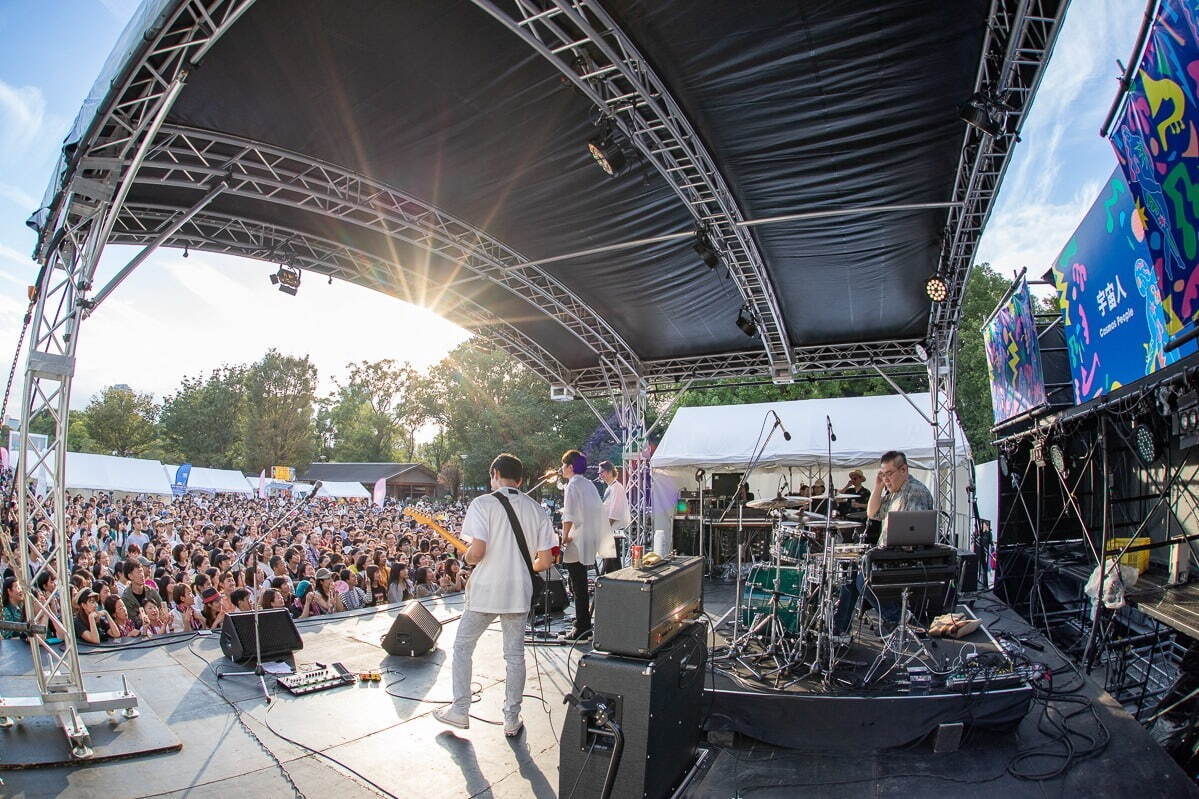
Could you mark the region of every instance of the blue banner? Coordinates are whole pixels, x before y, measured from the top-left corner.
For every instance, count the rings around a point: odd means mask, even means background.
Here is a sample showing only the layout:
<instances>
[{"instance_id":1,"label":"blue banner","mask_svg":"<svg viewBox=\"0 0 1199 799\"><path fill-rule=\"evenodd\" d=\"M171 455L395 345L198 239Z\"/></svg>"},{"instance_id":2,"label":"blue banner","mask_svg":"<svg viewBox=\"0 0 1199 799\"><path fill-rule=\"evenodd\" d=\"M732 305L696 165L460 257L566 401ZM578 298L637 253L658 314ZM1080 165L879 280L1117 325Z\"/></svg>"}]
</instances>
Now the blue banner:
<instances>
[{"instance_id":1,"label":"blue banner","mask_svg":"<svg viewBox=\"0 0 1199 799\"><path fill-rule=\"evenodd\" d=\"M1134 194L1117 167L1054 264L1053 273L1066 336L1076 402L1083 403L1153 373L1195 349L1193 343L1167 354L1164 350L1167 334L1167 312L1159 291L1158 276L1153 267L1147 232L1135 204Z\"/></svg>"},{"instance_id":2,"label":"blue banner","mask_svg":"<svg viewBox=\"0 0 1199 799\"><path fill-rule=\"evenodd\" d=\"M1144 53L1129 89L1126 104L1110 136L1133 198L1137 225L1141 226L1149 253L1148 260L1164 316L1167 341L1199 318L1199 181L1199 21L1199 12L1180 0L1163 0L1148 36Z\"/></svg>"},{"instance_id":3,"label":"blue banner","mask_svg":"<svg viewBox=\"0 0 1199 799\"><path fill-rule=\"evenodd\" d=\"M994 419L996 424L1047 404L1038 340L1030 295L1027 284L1024 280L982 329L989 371Z\"/></svg>"},{"instance_id":4,"label":"blue banner","mask_svg":"<svg viewBox=\"0 0 1199 799\"><path fill-rule=\"evenodd\" d=\"M180 465L177 469L172 489L175 495L179 495L186 492L188 482L192 466L188 462Z\"/></svg>"}]
</instances>

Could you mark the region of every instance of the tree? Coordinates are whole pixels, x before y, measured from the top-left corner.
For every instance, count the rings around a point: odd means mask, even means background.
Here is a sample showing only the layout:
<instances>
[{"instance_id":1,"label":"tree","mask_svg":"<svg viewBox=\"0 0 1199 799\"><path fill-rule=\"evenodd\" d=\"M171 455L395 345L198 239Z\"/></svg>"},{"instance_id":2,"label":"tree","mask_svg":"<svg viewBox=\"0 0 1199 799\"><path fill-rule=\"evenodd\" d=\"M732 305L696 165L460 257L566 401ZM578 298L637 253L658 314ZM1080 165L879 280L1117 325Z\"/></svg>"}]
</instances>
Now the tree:
<instances>
[{"instance_id":1,"label":"tree","mask_svg":"<svg viewBox=\"0 0 1199 799\"><path fill-rule=\"evenodd\" d=\"M548 386L538 376L505 353L483 350L467 341L431 370L427 385L429 396L427 403L430 416L443 425L452 452L461 456L462 480L467 487L485 487L488 483L488 466L497 453L507 451L521 458L530 477L557 463L562 451L570 447L580 447L592 460L600 449L610 444L610 438L583 401L557 403L550 400ZM610 413L610 406L600 402L597 406L601 413Z\"/></svg>"},{"instance_id":2,"label":"tree","mask_svg":"<svg viewBox=\"0 0 1199 799\"><path fill-rule=\"evenodd\" d=\"M310 462L314 451L315 435L313 413L317 380L317 370L307 357L301 358L283 355L272 348L263 358L246 369L243 381L245 391L242 422L242 467L255 471L275 465L291 465L302 469Z\"/></svg>"},{"instance_id":3,"label":"tree","mask_svg":"<svg viewBox=\"0 0 1199 799\"><path fill-rule=\"evenodd\" d=\"M349 378L344 384L339 382L337 392L322 403L322 410L318 417L318 425L324 428L329 439L329 456L338 461L387 462L399 457L405 461L411 461L414 455L414 434L424 418L423 407L414 395L420 378L408 362L397 364L393 359L348 364Z\"/></svg>"},{"instance_id":4,"label":"tree","mask_svg":"<svg viewBox=\"0 0 1199 799\"><path fill-rule=\"evenodd\" d=\"M68 416L67 444L70 451L77 452L103 454L111 454L111 449L107 453L101 449L92 438L87 429L87 413L83 410L70 410ZM36 415L29 427L31 433L47 435L52 442L54 438L54 428L50 414L43 412ZM3 445L7 447L8 437L6 433L2 437ZM4 430L9 430L5 425Z\"/></svg>"},{"instance_id":5,"label":"tree","mask_svg":"<svg viewBox=\"0 0 1199 799\"><path fill-rule=\"evenodd\" d=\"M960 422L970 444L975 462L980 463L996 458L991 431L993 420L989 377L981 328L1010 286L1011 280L993 270L988 263L974 266L966 287L958 333L958 348L956 356L956 403Z\"/></svg>"},{"instance_id":6,"label":"tree","mask_svg":"<svg viewBox=\"0 0 1199 799\"><path fill-rule=\"evenodd\" d=\"M100 451L121 456L134 456L142 454L155 442L158 409L151 394L139 394L125 387L109 386L85 408L86 415L83 428Z\"/></svg>"},{"instance_id":7,"label":"tree","mask_svg":"<svg viewBox=\"0 0 1199 799\"><path fill-rule=\"evenodd\" d=\"M235 468L242 456L242 427L240 422L243 411L245 366L227 366L213 371L206 377L197 376L184 378L178 390L165 399L159 420L165 450L177 452L179 460L210 468Z\"/></svg>"}]
</instances>

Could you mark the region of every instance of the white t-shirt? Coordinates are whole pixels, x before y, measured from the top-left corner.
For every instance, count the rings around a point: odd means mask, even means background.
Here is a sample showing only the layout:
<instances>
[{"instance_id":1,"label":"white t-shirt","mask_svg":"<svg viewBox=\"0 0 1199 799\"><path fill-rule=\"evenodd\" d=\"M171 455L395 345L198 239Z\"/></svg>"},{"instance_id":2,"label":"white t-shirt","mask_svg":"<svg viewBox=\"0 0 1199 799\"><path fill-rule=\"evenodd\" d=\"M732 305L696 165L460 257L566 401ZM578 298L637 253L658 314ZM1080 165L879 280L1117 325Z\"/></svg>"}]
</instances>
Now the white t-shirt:
<instances>
[{"instance_id":1,"label":"white t-shirt","mask_svg":"<svg viewBox=\"0 0 1199 799\"><path fill-rule=\"evenodd\" d=\"M465 609L484 613L525 613L530 609L532 600L532 585L525 562L515 538L511 523L503 506L495 496L487 494L474 499L468 507L461 529L462 538L470 540L476 539L486 542L486 553L471 575L467 585ZM536 558L536 552L553 549L556 543L550 519L540 505L517 489L503 488L522 527L531 558Z\"/></svg>"},{"instance_id":2,"label":"white t-shirt","mask_svg":"<svg viewBox=\"0 0 1199 799\"><path fill-rule=\"evenodd\" d=\"M572 476L565 489L562 516L563 523L572 521L571 542L563 551L563 561L567 563L581 562L588 565L595 561L603 535L610 532L609 525L599 493L595 485L583 476L577 474Z\"/></svg>"},{"instance_id":3,"label":"white t-shirt","mask_svg":"<svg viewBox=\"0 0 1199 799\"><path fill-rule=\"evenodd\" d=\"M613 558L617 556L614 532L626 528L631 521L625 488L620 481L616 480L606 486L603 501L604 511L608 524L599 549L599 557L604 558Z\"/></svg>"}]
</instances>

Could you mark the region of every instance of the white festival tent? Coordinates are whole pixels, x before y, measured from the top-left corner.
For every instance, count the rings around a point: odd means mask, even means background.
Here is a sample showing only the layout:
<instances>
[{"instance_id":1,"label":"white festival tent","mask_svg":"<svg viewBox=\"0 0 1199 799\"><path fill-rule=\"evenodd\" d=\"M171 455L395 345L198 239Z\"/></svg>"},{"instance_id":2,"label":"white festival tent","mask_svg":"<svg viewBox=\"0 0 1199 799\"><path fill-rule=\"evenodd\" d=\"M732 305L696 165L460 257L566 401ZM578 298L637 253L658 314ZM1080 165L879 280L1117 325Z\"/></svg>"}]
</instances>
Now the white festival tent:
<instances>
[{"instance_id":1,"label":"white festival tent","mask_svg":"<svg viewBox=\"0 0 1199 799\"><path fill-rule=\"evenodd\" d=\"M165 474L163 464L157 460L143 459L84 453L68 452L66 467L66 489L76 491L102 491L172 496L171 485Z\"/></svg>"},{"instance_id":2,"label":"white festival tent","mask_svg":"<svg viewBox=\"0 0 1199 799\"><path fill-rule=\"evenodd\" d=\"M254 493L247 484L242 474L235 470L216 469L193 466L190 471L186 488L187 492L197 492L218 494L229 493L248 495ZM163 465L169 483L173 484L177 471L178 465Z\"/></svg>"},{"instance_id":3,"label":"white festival tent","mask_svg":"<svg viewBox=\"0 0 1199 799\"><path fill-rule=\"evenodd\" d=\"M830 447L835 489L846 485L850 469L861 468L867 475L867 487L872 489L880 455L889 450L904 451L915 476L932 489L933 429L918 409L930 414L931 400L928 393L844 398L829 398L736 405L688 407L679 408L652 457L654 527L663 532L669 548L674 510L681 490L696 490L696 469L706 470L705 490L710 489L713 473L745 471L755 451L770 432L775 412L792 439L786 440L781 429L774 431L749 481L749 490L758 498L776 495L784 479L796 489L820 476L827 482L829 455L826 416L837 438ZM969 511L966 488L971 452L960 426L955 430L957 474L956 529L959 543L968 541Z\"/></svg>"},{"instance_id":4,"label":"white festival tent","mask_svg":"<svg viewBox=\"0 0 1199 799\"><path fill-rule=\"evenodd\" d=\"M336 482L324 481L316 497L345 498L363 498L370 499L372 495L361 483L353 482Z\"/></svg>"}]
</instances>

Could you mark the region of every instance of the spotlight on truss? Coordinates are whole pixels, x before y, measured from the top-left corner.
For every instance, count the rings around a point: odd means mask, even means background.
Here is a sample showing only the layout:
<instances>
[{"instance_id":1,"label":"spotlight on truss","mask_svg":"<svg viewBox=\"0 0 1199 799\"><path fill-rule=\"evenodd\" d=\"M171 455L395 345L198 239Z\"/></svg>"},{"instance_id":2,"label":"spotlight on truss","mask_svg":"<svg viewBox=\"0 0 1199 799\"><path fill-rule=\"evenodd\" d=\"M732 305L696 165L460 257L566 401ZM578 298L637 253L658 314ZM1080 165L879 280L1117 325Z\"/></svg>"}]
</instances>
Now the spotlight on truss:
<instances>
[{"instance_id":1,"label":"spotlight on truss","mask_svg":"<svg viewBox=\"0 0 1199 799\"><path fill-rule=\"evenodd\" d=\"M748 306L748 305L742 307L739 311L736 323L737 327L747 336L752 337L757 331L756 323Z\"/></svg>"},{"instance_id":2,"label":"spotlight on truss","mask_svg":"<svg viewBox=\"0 0 1199 799\"><path fill-rule=\"evenodd\" d=\"M925 285L925 290L928 297L932 302L940 303L945 301L948 298L949 288L947 280L939 272L927 278Z\"/></svg>"},{"instance_id":3,"label":"spotlight on truss","mask_svg":"<svg viewBox=\"0 0 1199 799\"><path fill-rule=\"evenodd\" d=\"M628 158L624 150L617 141L613 132L609 130L587 142L588 151L599 166L608 176L614 177L622 173L628 165Z\"/></svg>"},{"instance_id":4,"label":"spotlight on truss","mask_svg":"<svg viewBox=\"0 0 1199 799\"><path fill-rule=\"evenodd\" d=\"M721 261L719 253L712 245L707 231L701 228L697 230L695 238L691 245L693 250L699 255L701 259L707 267L714 270L720 265Z\"/></svg>"},{"instance_id":5,"label":"spotlight on truss","mask_svg":"<svg viewBox=\"0 0 1199 799\"><path fill-rule=\"evenodd\" d=\"M301 280L301 273L299 268L292 266L281 264L277 272L269 276L270 282L278 287L278 291L294 296L297 294Z\"/></svg>"}]
</instances>

